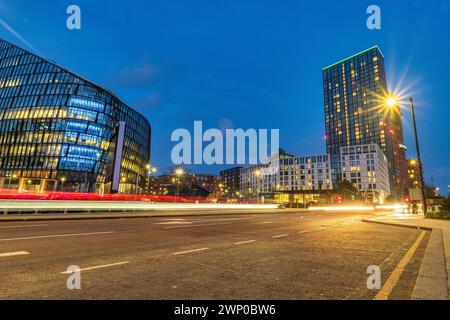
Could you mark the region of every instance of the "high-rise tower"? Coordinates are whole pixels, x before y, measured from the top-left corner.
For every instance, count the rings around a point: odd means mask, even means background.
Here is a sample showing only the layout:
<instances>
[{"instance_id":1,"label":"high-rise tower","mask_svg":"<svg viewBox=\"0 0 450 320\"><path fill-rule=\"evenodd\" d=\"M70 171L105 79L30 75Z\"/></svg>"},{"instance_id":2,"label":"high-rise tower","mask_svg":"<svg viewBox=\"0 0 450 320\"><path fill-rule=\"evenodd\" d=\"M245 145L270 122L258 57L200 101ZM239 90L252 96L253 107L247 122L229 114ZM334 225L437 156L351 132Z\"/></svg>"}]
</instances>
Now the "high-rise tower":
<instances>
[{"instance_id":1,"label":"high-rise tower","mask_svg":"<svg viewBox=\"0 0 450 320\"><path fill-rule=\"evenodd\" d=\"M397 195L402 187L401 179L403 166L405 162L405 151L403 147L403 132L400 112L386 108L385 100L389 94L387 89L384 60L384 56L377 45L364 51L336 63L323 69L323 82L327 151L331 156L334 179L337 179L341 171L339 158L340 148L346 146L354 146L374 143L378 144L387 157L389 164L389 177L391 193Z\"/></svg>"}]
</instances>

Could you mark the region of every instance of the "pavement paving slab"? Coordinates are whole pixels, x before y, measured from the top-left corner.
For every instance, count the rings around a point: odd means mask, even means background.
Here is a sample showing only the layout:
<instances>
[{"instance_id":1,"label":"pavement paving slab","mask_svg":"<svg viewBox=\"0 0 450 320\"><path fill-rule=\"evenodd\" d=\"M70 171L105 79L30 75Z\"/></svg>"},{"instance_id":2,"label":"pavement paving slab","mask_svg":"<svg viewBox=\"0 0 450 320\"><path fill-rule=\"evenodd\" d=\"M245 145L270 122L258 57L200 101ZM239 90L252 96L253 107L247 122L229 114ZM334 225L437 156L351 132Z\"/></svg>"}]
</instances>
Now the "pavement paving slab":
<instances>
[{"instance_id":1,"label":"pavement paving slab","mask_svg":"<svg viewBox=\"0 0 450 320\"><path fill-rule=\"evenodd\" d=\"M413 292L412 299L423 300L450 300L450 281L449 277L450 271L450 221L423 218L416 215L399 214L374 217L362 221L379 223L389 225L413 228L420 228L432 230L429 242L420 269Z\"/></svg>"}]
</instances>

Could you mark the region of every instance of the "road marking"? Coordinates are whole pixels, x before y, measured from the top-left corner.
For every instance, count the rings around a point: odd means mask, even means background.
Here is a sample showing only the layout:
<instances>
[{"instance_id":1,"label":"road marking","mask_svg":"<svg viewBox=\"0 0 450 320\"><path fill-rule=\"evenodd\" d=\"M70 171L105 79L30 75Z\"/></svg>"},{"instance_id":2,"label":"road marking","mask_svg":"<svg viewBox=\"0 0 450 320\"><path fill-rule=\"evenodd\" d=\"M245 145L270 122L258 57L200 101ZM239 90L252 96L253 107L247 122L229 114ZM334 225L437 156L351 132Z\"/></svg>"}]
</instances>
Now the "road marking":
<instances>
[{"instance_id":1,"label":"road marking","mask_svg":"<svg viewBox=\"0 0 450 320\"><path fill-rule=\"evenodd\" d=\"M265 221L263 222L259 222L256 224L270 224L273 222Z\"/></svg>"},{"instance_id":2,"label":"road marking","mask_svg":"<svg viewBox=\"0 0 450 320\"><path fill-rule=\"evenodd\" d=\"M28 255L31 253L24 251L19 251L17 252L1 253L0 252L0 257L10 257L15 256Z\"/></svg>"},{"instance_id":3,"label":"road marking","mask_svg":"<svg viewBox=\"0 0 450 320\"><path fill-rule=\"evenodd\" d=\"M280 238L288 236L288 234L281 234L283 235L277 235L271 237L273 238Z\"/></svg>"},{"instance_id":4,"label":"road marking","mask_svg":"<svg viewBox=\"0 0 450 320\"><path fill-rule=\"evenodd\" d=\"M0 242L8 241L25 240L33 239L50 238L64 237L81 236L94 235L111 234L115 232L113 231L109 231L105 232L101 232L83 233L63 234L51 235L37 236L18 238L10 238L0 239Z\"/></svg>"},{"instance_id":5,"label":"road marking","mask_svg":"<svg viewBox=\"0 0 450 320\"><path fill-rule=\"evenodd\" d=\"M199 219L189 220L196 223L197 222L211 222L226 221L230 221L247 220L254 220L254 218L250 218L252 217L248 218L231 218L213 219Z\"/></svg>"},{"instance_id":6,"label":"road marking","mask_svg":"<svg viewBox=\"0 0 450 320\"><path fill-rule=\"evenodd\" d=\"M196 249L180 252L173 253L173 255L180 255L190 253L202 251L208 250L210 248L199 248L201 249Z\"/></svg>"},{"instance_id":7,"label":"road marking","mask_svg":"<svg viewBox=\"0 0 450 320\"><path fill-rule=\"evenodd\" d=\"M404 257L400 261L386 281L384 285L374 298L374 300L387 300L398 282L403 272L408 264L411 260L413 256L423 239L427 231L422 231L414 243L410 248Z\"/></svg>"},{"instance_id":8,"label":"road marking","mask_svg":"<svg viewBox=\"0 0 450 320\"><path fill-rule=\"evenodd\" d=\"M198 227L211 226L228 225L232 223L221 223L219 224L207 224L195 225L179 226L165 227L162 229L168 229L185 228L191 228Z\"/></svg>"},{"instance_id":9,"label":"road marking","mask_svg":"<svg viewBox=\"0 0 450 320\"><path fill-rule=\"evenodd\" d=\"M251 243L257 241L255 240L250 240L246 241L243 241L234 243L234 245L246 244Z\"/></svg>"},{"instance_id":10,"label":"road marking","mask_svg":"<svg viewBox=\"0 0 450 320\"><path fill-rule=\"evenodd\" d=\"M155 223L152 224L159 225L172 225L176 224L181 225L185 225L192 224L192 222L182 221L171 221L167 222L163 222Z\"/></svg>"},{"instance_id":11,"label":"road marking","mask_svg":"<svg viewBox=\"0 0 450 320\"><path fill-rule=\"evenodd\" d=\"M302 230L304 231L300 231L299 234L301 234L311 232L311 230Z\"/></svg>"},{"instance_id":12,"label":"road marking","mask_svg":"<svg viewBox=\"0 0 450 320\"><path fill-rule=\"evenodd\" d=\"M48 226L48 224L41 224L37 225L22 225L12 226L14 225L8 226L0 226L0 229L17 228L35 227L41 227Z\"/></svg>"},{"instance_id":13,"label":"road marking","mask_svg":"<svg viewBox=\"0 0 450 320\"><path fill-rule=\"evenodd\" d=\"M97 269L110 267L114 266L125 265L123 264L128 264L131 262L127 261L123 261L123 262L114 263L105 265L102 265L85 268L80 269L79 271L85 271ZM61 274L70 274L74 272L72 271L63 271L65 272L61 272Z\"/></svg>"}]
</instances>

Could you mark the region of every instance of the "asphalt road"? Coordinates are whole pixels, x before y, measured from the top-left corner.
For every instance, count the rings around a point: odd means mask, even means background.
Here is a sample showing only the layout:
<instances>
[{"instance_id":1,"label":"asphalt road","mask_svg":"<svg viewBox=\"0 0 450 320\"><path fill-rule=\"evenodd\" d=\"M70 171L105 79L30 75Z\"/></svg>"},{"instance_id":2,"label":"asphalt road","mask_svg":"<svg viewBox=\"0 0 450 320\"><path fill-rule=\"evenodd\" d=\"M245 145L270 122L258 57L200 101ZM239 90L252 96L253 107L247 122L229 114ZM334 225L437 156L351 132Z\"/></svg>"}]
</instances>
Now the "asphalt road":
<instances>
[{"instance_id":1,"label":"asphalt road","mask_svg":"<svg viewBox=\"0 0 450 320\"><path fill-rule=\"evenodd\" d=\"M380 265L383 284L419 236L420 230L378 225L361 222L361 218L370 216L370 213L285 213L275 210L274 213L192 217L81 221L64 221L0 223L0 299L266 299L373 299L378 291L367 289L367 267L373 265ZM409 299L411 295L429 235L426 235L391 294L390 299ZM64 273L71 264L81 267L81 290L68 290L66 283L69 274Z\"/></svg>"}]
</instances>

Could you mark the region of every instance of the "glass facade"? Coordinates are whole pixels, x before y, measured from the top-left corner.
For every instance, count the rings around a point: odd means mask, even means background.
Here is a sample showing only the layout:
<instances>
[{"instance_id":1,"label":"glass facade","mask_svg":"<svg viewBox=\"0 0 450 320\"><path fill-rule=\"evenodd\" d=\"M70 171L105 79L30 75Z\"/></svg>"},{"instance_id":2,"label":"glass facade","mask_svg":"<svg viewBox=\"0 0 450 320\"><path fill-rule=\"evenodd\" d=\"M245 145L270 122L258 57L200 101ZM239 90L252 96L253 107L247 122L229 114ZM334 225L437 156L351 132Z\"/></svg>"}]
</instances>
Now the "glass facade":
<instances>
[{"instance_id":1,"label":"glass facade","mask_svg":"<svg viewBox=\"0 0 450 320\"><path fill-rule=\"evenodd\" d=\"M340 163L340 147L370 144L374 143L378 144L389 160L389 174L391 190L395 192L397 185L396 180L397 174L395 157L399 156L397 147L403 142L400 114L387 113L382 109L380 100L387 95L387 90L384 57L379 48L375 46L358 54L323 69L323 82L327 151L331 156L334 181L341 172Z\"/></svg>"},{"instance_id":2,"label":"glass facade","mask_svg":"<svg viewBox=\"0 0 450 320\"><path fill-rule=\"evenodd\" d=\"M145 166L149 162L151 129L149 122L141 115L123 103L111 92L59 66L5 41L0 41L0 185L22 189L41 190L94 191L98 192L109 191L112 179L118 124L121 120L126 123L123 144L119 191L125 193L141 192L145 185Z\"/></svg>"}]
</instances>

